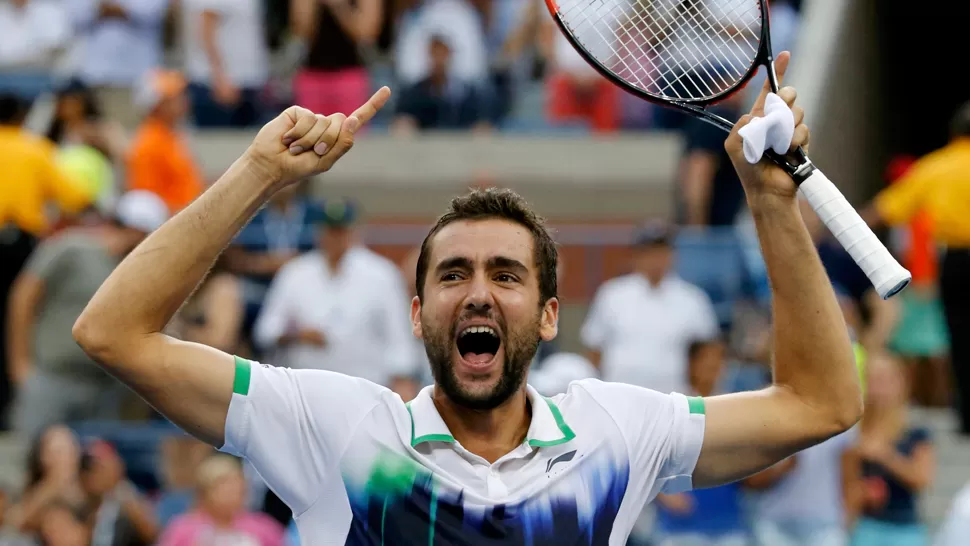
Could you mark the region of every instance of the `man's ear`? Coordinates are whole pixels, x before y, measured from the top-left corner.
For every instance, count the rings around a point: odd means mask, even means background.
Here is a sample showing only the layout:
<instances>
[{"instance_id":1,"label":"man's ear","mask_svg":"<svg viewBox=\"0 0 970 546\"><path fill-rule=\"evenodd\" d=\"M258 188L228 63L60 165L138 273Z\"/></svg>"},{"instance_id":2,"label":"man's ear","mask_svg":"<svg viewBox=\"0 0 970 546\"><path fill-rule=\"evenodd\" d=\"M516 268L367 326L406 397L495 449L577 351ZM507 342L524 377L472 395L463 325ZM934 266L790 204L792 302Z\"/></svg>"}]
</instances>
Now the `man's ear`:
<instances>
[{"instance_id":1,"label":"man's ear","mask_svg":"<svg viewBox=\"0 0 970 546\"><path fill-rule=\"evenodd\" d=\"M412 327L412 332L415 337L419 339L423 339L423 333L421 319L421 303L419 297L416 296L412 298L411 307L411 315L410 315Z\"/></svg>"}]
</instances>

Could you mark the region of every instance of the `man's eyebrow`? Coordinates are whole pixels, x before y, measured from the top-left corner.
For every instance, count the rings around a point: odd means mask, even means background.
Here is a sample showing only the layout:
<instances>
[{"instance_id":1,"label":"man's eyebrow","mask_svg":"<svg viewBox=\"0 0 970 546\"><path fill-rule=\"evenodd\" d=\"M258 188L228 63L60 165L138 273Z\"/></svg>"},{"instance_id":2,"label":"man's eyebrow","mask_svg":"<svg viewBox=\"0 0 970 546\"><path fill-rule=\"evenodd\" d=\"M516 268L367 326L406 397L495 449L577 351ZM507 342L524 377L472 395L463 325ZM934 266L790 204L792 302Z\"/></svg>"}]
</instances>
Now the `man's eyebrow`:
<instances>
[{"instance_id":1,"label":"man's eyebrow","mask_svg":"<svg viewBox=\"0 0 970 546\"><path fill-rule=\"evenodd\" d=\"M442 272L451 269L455 269L470 270L474 268L472 261L469 258L460 256L455 256L446 258L439 262L435 269L436 272Z\"/></svg>"},{"instance_id":2,"label":"man's eyebrow","mask_svg":"<svg viewBox=\"0 0 970 546\"><path fill-rule=\"evenodd\" d=\"M488 269L506 269L513 270L519 273L525 273L529 271L528 267L518 260L503 256L496 256L488 260L487 265Z\"/></svg>"}]
</instances>

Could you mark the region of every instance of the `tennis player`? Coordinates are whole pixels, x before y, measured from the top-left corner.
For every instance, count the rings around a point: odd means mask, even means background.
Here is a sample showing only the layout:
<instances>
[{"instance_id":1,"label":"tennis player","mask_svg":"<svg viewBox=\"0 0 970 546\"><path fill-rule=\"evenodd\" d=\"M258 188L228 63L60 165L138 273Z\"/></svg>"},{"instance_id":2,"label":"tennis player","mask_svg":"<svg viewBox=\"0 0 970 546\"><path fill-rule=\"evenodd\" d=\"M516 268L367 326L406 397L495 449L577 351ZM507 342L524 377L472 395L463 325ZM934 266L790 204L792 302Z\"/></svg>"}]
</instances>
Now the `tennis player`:
<instances>
[{"instance_id":1,"label":"tennis player","mask_svg":"<svg viewBox=\"0 0 970 546\"><path fill-rule=\"evenodd\" d=\"M455 199L422 244L411 316L414 334L423 338L436 383L407 404L389 390L364 380L324 371L275 368L167 337L160 332L239 229L276 190L329 169L353 146L354 134L386 101L390 92L384 88L354 114L322 116L294 106L261 129L251 146L207 192L147 238L106 281L74 326L75 338L95 359L183 429L222 450L249 459L267 483L293 510L304 545L623 545L640 510L657 494L735 481L848 429L861 417L861 398L851 345L836 299L797 210L795 185L783 171L769 163L747 164L736 129L727 141L755 219L774 293L774 384L765 390L700 399L589 379L572 383L566 393L546 399L526 384L526 370L540 340L550 340L557 334L556 248L538 216L512 191L480 190ZM808 145L808 132L797 108L794 146ZM787 88L780 93L791 105L796 92ZM777 61L782 72L788 56Z\"/></svg>"}]
</instances>

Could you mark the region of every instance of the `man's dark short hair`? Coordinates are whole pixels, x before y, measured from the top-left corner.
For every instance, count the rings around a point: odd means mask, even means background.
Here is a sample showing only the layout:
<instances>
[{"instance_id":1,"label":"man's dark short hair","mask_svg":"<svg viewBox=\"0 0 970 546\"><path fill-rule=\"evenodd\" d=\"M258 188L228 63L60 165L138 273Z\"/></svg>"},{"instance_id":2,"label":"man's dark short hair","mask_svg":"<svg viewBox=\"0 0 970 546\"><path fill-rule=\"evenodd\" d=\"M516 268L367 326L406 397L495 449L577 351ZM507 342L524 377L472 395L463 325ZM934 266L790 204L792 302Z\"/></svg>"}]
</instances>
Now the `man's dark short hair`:
<instances>
[{"instance_id":1,"label":"man's dark short hair","mask_svg":"<svg viewBox=\"0 0 970 546\"><path fill-rule=\"evenodd\" d=\"M509 189L487 188L489 189L476 189L465 195L453 198L447 211L440 216L422 243L416 269L416 294L423 299L423 290L429 267L432 240L437 233L451 223L462 221L478 221L494 219L506 220L523 226L532 233L534 248L534 261L537 269L541 304L557 296L557 248L546 226L544 219L535 212L521 196Z\"/></svg>"}]
</instances>

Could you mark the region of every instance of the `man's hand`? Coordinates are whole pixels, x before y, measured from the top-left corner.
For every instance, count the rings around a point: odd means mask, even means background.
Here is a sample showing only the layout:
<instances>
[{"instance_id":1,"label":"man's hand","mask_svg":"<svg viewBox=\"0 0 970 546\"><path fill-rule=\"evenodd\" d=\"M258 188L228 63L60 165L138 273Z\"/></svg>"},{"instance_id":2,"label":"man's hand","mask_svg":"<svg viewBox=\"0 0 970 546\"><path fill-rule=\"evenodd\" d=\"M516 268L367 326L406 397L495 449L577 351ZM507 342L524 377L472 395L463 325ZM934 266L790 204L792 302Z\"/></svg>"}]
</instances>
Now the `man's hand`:
<instances>
[{"instance_id":1,"label":"man's hand","mask_svg":"<svg viewBox=\"0 0 970 546\"><path fill-rule=\"evenodd\" d=\"M749 200L765 195L776 195L794 199L797 187L789 174L771 160L766 157L756 164L751 164L745 159L742 147L742 139L739 133L740 129L752 121L754 117L764 116L765 101L771 90L767 80L761 93L749 114L745 115L737 122L725 143L725 147L738 174ZM778 96L782 98L791 109L794 117L795 127L790 152L801 146L807 152L810 135L808 127L804 123L804 109L794 105L797 93L793 87L784 87L779 89ZM775 65L779 83L787 70L790 54L783 52L776 58Z\"/></svg>"},{"instance_id":2,"label":"man's hand","mask_svg":"<svg viewBox=\"0 0 970 546\"><path fill-rule=\"evenodd\" d=\"M211 91L213 99L218 103L225 106L233 106L239 103L241 99L241 90L236 86L224 75L219 75L213 78L213 85Z\"/></svg>"},{"instance_id":3,"label":"man's hand","mask_svg":"<svg viewBox=\"0 0 970 546\"><path fill-rule=\"evenodd\" d=\"M317 114L298 106L292 106L262 128L245 155L277 184L277 189L327 171L353 146L355 133L365 124L371 120L386 103L390 96L390 88L382 87L368 101L349 116L339 113L328 115Z\"/></svg>"},{"instance_id":4,"label":"man's hand","mask_svg":"<svg viewBox=\"0 0 970 546\"><path fill-rule=\"evenodd\" d=\"M13 384L18 388L22 388L27 379L30 375L33 369L33 363L28 359L19 359L10 362L9 369L10 378Z\"/></svg>"}]
</instances>

